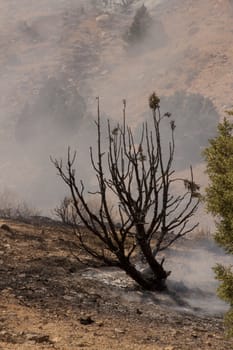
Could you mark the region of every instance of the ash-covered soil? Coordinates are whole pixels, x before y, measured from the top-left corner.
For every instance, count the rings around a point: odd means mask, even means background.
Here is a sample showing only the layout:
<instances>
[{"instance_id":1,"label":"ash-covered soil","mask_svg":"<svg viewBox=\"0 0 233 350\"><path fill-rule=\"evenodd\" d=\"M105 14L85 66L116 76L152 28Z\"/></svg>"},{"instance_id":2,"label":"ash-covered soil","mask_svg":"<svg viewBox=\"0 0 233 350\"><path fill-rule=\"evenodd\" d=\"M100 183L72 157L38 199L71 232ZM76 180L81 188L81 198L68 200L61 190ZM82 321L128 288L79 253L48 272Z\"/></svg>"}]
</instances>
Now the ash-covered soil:
<instances>
[{"instance_id":1,"label":"ash-covered soil","mask_svg":"<svg viewBox=\"0 0 233 350\"><path fill-rule=\"evenodd\" d=\"M0 349L8 350L49 349L69 350L85 348L90 349L137 349L172 350L209 349L228 350L232 349L233 342L224 338L224 329L222 317L219 313L204 312L202 308L193 308L188 302L184 303L183 295L184 289L179 293L171 283L169 291L162 293L151 293L144 292L127 280L124 274L115 272L102 267L87 267L80 264L74 255L75 238L69 230L61 226L53 224L35 225L1 220L1 224L7 224L0 231L1 236L0 245L0 307L1 311L0 324ZM183 246L183 252L191 248L186 242ZM170 252L173 263L180 257L174 259ZM182 246L180 249L182 257Z\"/></svg>"}]
</instances>

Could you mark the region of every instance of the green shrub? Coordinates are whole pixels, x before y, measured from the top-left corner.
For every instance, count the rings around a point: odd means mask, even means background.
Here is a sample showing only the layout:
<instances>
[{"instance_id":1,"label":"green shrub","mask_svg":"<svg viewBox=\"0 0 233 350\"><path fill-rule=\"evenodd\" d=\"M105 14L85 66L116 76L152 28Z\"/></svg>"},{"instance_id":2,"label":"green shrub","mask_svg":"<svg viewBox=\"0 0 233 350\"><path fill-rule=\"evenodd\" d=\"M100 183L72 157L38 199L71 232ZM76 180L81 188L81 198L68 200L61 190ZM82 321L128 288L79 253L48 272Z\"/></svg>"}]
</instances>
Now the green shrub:
<instances>
[{"instance_id":1,"label":"green shrub","mask_svg":"<svg viewBox=\"0 0 233 350\"><path fill-rule=\"evenodd\" d=\"M212 213L216 219L216 226L217 228L215 236L216 241L229 253L233 254L233 124L225 118L218 126L218 132L217 136L209 141L210 146L205 149L204 154L207 164L207 171L210 181L207 189L205 198L208 211ZM218 289L218 295L230 305L230 308L225 317L227 327L227 332L229 336L233 336L233 271L232 266L226 267L219 264L214 269L216 274L216 278L220 281L220 285Z\"/></svg>"}]
</instances>

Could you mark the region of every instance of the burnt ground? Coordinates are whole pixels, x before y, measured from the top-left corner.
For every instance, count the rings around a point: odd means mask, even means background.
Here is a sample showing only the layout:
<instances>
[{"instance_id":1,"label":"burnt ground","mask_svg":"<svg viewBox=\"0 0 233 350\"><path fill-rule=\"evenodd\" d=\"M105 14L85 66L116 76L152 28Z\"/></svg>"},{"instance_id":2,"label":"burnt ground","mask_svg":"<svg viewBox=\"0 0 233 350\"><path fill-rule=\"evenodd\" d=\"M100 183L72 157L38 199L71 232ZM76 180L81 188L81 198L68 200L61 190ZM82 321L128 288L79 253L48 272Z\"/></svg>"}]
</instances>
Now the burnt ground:
<instances>
[{"instance_id":1,"label":"burnt ground","mask_svg":"<svg viewBox=\"0 0 233 350\"><path fill-rule=\"evenodd\" d=\"M88 268L80 264L71 252L75 242L71 232L58 225L34 225L17 222L1 221L1 224L8 224L5 228L0 230L0 291L0 349L9 350L53 349L68 350L85 348L90 349L140 349L169 350L209 349L228 350L232 349L233 342L224 338L224 329L222 317L195 312L182 307L175 309L174 305L182 306L177 298L172 303L168 296L156 293L151 293L148 300L148 295L132 284L127 284L126 279L120 273L117 278L113 276L116 283L106 283L105 279L89 278L96 272L100 273L102 268Z\"/></svg>"}]
</instances>

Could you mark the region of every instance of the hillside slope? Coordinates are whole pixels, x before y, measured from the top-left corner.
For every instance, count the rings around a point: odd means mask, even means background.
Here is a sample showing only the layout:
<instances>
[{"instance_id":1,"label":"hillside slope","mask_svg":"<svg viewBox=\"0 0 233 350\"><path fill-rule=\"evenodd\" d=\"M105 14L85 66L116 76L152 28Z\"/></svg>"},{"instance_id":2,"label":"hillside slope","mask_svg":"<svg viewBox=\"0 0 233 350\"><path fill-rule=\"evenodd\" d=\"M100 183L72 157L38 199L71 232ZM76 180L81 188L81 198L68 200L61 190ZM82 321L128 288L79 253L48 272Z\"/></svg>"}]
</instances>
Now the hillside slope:
<instances>
[{"instance_id":1,"label":"hillside slope","mask_svg":"<svg viewBox=\"0 0 233 350\"><path fill-rule=\"evenodd\" d=\"M142 101L154 88L160 94L170 95L179 90L194 93L199 93L211 99L221 114L225 107L232 104L232 99L231 95L233 75L232 71L233 65L233 50L232 46L233 26L232 22L233 6L232 2L228 0L218 1L213 0L201 1L181 0L183 1L165 1L150 12L162 22L167 39L163 46L153 48L153 43L159 33L154 32L149 43L128 57L122 54L120 61L116 54L112 59L113 71L102 79L96 78L102 87L101 91L98 84L96 89L103 98L107 95L112 97L110 101L120 94L128 97L130 103L136 103L135 113L143 105ZM107 53L112 51L107 48Z\"/></svg>"},{"instance_id":2,"label":"hillside slope","mask_svg":"<svg viewBox=\"0 0 233 350\"><path fill-rule=\"evenodd\" d=\"M89 349L98 350L121 349L138 350L185 350L196 349L205 350L209 349L232 350L232 341L224 340L224 331L222 319L218 316L201 313L199 308L193 309L182 300L183 296L193 298L198 290L192 291L181 285L184 295L166 294L145 292L128 283L125 275L117 272L110 274L112 283L107 283L100 279L93 279L90 274L97 273L97 269L92 268L81 265L75 257L75 238L71 231L55 224L45 225L35 225L1 220L0 233L1 237L0 246L0 348L6 350L46 350L50 349L65 350ZM203 292L198 296L208 302L208 293ZM180 255L177 260L178 266L185 250L180 249Z\"/></svg>"},{"instance_id":3,"label":"hillside slope","mask_svg":"<svg viewBox=\"0 0 233 350\"><path fill-rule=\"evenodd\" d=\"M104 7L101 2L68 0L47 1L23 0L19 4L17 0L2 0L0 7L0 70L1 74L0 87L1 102L0 125L0 145L1 173L0 190L9 187L30 202L46 211L55 206L64 191L60 183L54 181L54 171L49 161L49 155L60 156L64 155L68 145L88 151L89 141L93 140L92 127L95 116L95 96L101 96L101 109L104 114L114 119L121 119L121 100L127 98L127 120L133 126L137 127L139 122L143 120L148 109L147 102L149 93L154 90L163 98L168 98L164 108L170 108L175 118L179 116L181 126L183 120L189 118L196 123L186 122L178 133L178 149L185 149L190 153L181 156L183 166L188 160L195 163L200 160L201 148L197 149L194 144L204 147L214 133L217 122L224 114L224 110L232 105L233 57L232 37L233 33L232 15L233 11L232 0L183 0L145 1L154 22L150 35L142 42L130 49L122 37L131 24L136 10L143 1L136 0L130 11L122 11L122 7ZM87 157L81 154L80 167L84 176L90 180ZM179 106L174 105L175 93L179 93ZM185 135L184 140L180 135Z\"/></svg>"}]
</instances>

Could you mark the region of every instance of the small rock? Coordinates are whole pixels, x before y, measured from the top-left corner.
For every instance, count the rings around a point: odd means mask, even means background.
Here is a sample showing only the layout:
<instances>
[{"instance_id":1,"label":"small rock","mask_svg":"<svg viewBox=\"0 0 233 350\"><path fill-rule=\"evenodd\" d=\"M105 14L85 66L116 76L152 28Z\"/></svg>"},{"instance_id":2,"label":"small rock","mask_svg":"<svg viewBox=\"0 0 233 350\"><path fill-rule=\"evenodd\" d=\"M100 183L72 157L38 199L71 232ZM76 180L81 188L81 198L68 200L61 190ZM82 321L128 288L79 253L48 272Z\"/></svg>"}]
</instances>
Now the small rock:
<instances>
[{"instance_id":1,"label":"small rock","mask_svg":"<svg viewBox=\"0 0 233 350\"><path fill-rule=\"evenodd\" d=\"M64 299L68 301L70 301L74 298L73 297L68 295L64 295L63 298Z\"/></svg>"},{"instance_id":2,"label":"small rock","mask_svg":"<svg viewBox=\"0 0 233 350\"><path fill-rule=\"evenodd\" d=\"M196 333L192 333L191 336L194 338L198 338L198 335Z\"/></svg>"},{"instance_id":3,"label":"small rock","mask_svg":"<svg viewBox=\"0 0 233 350\"><path fill-rule=\"evenodd\" d=\"M80 323L84 325L89 325L95 322L94 321L89 315L88 317L84 318L80 318Z\"/></svg>"},{"instance_id":4,"label":"small rock","mask_svg":"<svg viewBox=\"0 0 233 350\"><path fill-rule=\"evenodd\" d=\"M12 233L12 229L6 224L2 224L1 226L1 230L2 229L8 232Z\"/></svg>"},{"instance_id":5,"label":"small rock","mask_svg":"<svg viewBox=\"0 0 233 350\"><path fill-rule=\"evenodd\" d=\"M207 343L206 341L206 345L210 347L212 346L212 344L209 340Z\"/></svg>"},{"instance_id":6,"label":"small rock","mask_svg":"<svg viewBox=\"0 0 233 350\"><path fill-rule=\"evenodd\" d=\"M59 342L60 338L56 336L55 336L50 340L54 343L55 343Z\"/></svg>"},{"instance_id":7,"label":"small rock","mask_svg":"<svg viewBox=\"0 0 233 350\"><path fill-rule=\"evenodd\" d=\"M70 273L75 273L76 272L76 268L74 267L70 267L69 270Z\"/></svg>"},{"instance_id":8,"label":"small rock","mask_svg":"<svg viewBox=\"0 0 233 350\"><path fill-rule=\"evenodd\" d=\"M115 328L114 331L119 334L123 334L126 332L124 330L117 328Z\"/></svg>"},{"instance_id":9,"label":"small rock","mask_svg":"<svg viewBox=\"0 0 233 350\"><path fill-rule=\"evenodd\" d=\"M26 276L26 274L24 273L22 273L17 276L20 278L25 278Z\"/></svg>"},{"instance_id":10,"label":"small rock","mask_svg":"<svg viewBox=\"0 0 233 350\"><path fill-rule=\"evenodd\" d=\"M1 294L8 294L12 292L14 290L10 287L8 287L4 289L1 291Z\"/></svg>"},{"instance_id":11,"label":"small rock","mask_svg":"<svg viewBox=\"0 0 233 350\"><path fill-rule=\"evenodd\" d=\"M3 336L5 336L7 333L7 331L3 330L1 332L0 330L0 335Z\"/></svg>"},{"instance_id":12,"label":"small rock","mask_svg":"<svg viewBox=\"0 0 233 350\"><path fill-rule=\"evenodd\" d=\"M105 22L109 20L109 15L107 14L103 14L97 17L96 18L96 22L101 22L99 23L104 22Z\"/></svg>"},{"instance_id":13,"label":"small rock","mask_svg":"<svg viewBox=\"0 0 233 350\"><path fill-rule=\"evenodd\" d=\"M172 336L175 336L173 337L177 336L178 332L178 331L174 329L172 330L171 331Z\"/></svg>"},{"instance_id":14,"label":"small rock","mask_svg":"<svg viewBox=\"0 0 233 350\"><path fill-rule=\"evenodd\" d=\"M34 333L29 333L25 335L25 338L29 341L34 341L36 343L51 343L51 341L49 335L38 334Z\"/></svg>"},{"instance_id":15,"label":"small rock","mask_svg":"<svg viewBox=\"0 0 233 350\"><path fill-rule=\"evenodd\" d=\"M82 343L78 343L78 347L81 348L89 347L91 345L89 343L85 342L80 342Z\"/></svg>"}]
</instances>

